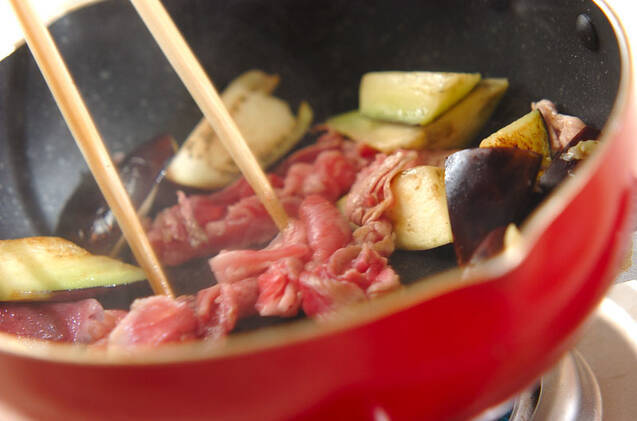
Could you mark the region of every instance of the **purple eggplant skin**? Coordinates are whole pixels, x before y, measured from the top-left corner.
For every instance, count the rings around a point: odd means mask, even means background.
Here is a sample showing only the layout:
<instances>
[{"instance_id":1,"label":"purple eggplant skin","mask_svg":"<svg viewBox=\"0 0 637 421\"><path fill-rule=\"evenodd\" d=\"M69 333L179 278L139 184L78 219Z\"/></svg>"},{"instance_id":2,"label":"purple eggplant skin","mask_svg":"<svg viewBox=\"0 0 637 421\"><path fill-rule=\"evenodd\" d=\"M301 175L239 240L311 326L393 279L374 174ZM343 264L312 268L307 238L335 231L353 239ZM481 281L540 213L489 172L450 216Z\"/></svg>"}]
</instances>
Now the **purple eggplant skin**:
<instances>
[{"instance_id":1,"label":"purple eggplant skin","mask_svg":"<svg viewBox=\"0 0 637 421\"><path fill-rule=\"evenodd\" d=\"M590 126L586 126L576 135L572 139L565 148L563 148L557 156L555 156L549 166L540 177L539 184L540 191L545 195L551 192L569 176L573 176L575 169L581 161L576 159L568 160L561 159L562 155L567 152L571 148L576 146L580 141L593 140L599 139L600 131Z\"/></svg>"},{"instance_id":2,"label":"purple eggplant skin","mask_svg":"<svg viewBox=\"0 0 637 421\"><path fill-rule=\"evenodd\" d=\"M66 204L61 214L56 230L56 234L68 239L95 254L109 255L121 237L121 233L114 216L103 197L96 183L91 175L87 174ZM138 209L156 190L156 186L163 180L165 168L177 149L177 145L174 139L169 135L160 135L144 143L127 155L118 165L119 174L134 206Z\"/></svg>"},{"instance_id":3,"label":"purple eggplant skin","mask_svg":"<svg viewBox=\"0 0 637 421\"><path fill-rule=\"evenodd\" d=\"M486 235L484 239L479 244L473 253L468 263L469 265L473 265L492 257L503 251L504 247L504 239L507 227L508 226L502 226L494 229Z\"/></svg>"},{"instance_id":4,"label":"purple eggplant skin","mask_svg":"<svg viewBox=\"0 0 637 421\"><path fill-rule=\"evenodd\" d=\"M564 181L568 176L573 176L575 168L579 164L580 160L576 160L566 161L559 158L554 159L549 166L540 177L539 184L540 191L544 194L548 194Z\"/></svg>"},{"instance_id":5,"label":"purple eggplant skin","mask_svg":"<svg viewBox=\"0 0 637 421\"><path fill-rule=\"evenodd\" d=\"M476 250L490 232L499 227L506 226L510 223L518 223L526 212L531 200L536 178L542 161L542 156L534 152L516 148L496 147L466 149L450 155L445 164L445 187L452 233L458 265L467 265Z\"/></svg>"},{"instance_id":6,"label":"purple eggplant skin","mask_svg":"<svg viewBox=\"0 0 637 421\"><path fill-rule=\"evenodd\" d=\"M600 130L590 126L586 126L581 130L579 131L559 153L558 156L569 150L572 147L577 145L580 141L593 140L597 140L601 134Z\"/></svg>"}]
</instances>

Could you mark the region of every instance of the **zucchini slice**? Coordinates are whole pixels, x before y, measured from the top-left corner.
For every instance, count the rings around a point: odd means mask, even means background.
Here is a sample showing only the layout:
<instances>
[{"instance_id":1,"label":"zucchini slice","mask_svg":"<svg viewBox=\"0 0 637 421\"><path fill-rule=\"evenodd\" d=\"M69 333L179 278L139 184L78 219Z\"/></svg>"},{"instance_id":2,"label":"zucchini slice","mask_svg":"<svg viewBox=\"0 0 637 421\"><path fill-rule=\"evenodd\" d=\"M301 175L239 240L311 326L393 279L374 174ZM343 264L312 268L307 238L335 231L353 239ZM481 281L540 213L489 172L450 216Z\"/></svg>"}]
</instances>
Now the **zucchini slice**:
<instances>
[{"instance_id":1,"label":"zucchini slice","mask_svg":"<svg viewBox=\"0 0 637 421\"><path fill-rule=\"evenodd\" d=\"M477 73L411 72L392 72L373 72L365 74L362 78L359 93L359 109L363 115L372 118L400 123L425 125L444 112L470 92L481 79L481 75Z\"/></svg>"}]
</instances>

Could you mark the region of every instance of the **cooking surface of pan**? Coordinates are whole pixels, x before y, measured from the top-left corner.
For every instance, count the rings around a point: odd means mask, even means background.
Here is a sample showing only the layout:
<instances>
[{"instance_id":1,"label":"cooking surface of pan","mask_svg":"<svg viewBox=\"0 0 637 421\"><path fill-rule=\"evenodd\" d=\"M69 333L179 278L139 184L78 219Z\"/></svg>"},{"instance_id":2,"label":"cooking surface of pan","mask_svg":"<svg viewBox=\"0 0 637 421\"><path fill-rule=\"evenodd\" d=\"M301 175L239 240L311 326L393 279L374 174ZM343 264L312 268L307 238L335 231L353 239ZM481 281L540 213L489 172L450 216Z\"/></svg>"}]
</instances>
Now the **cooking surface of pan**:
<instances>
[{"instance_id":1,"label":"cooking surface of pan","mask_svg":"<svg viewBox=\"0 0 637 421\"><path fill-rule=\"evenodd\" d=\"M357 106L357 89L361 74L373 70L435 70L481 72L485 76L509 77L511 87L483 134L490 133L527 111L531 101L545 97L555 100L563 110L601 128L609 113L616 94L619 75L618 52L612 29L596 7L585 1L515 1L381 2L330 2L286 1L274 3L246 0L229 2L167 1L166 5L218 87L223 87L240 72L256 67L282 75L279 95L295 105L307 98L316 112L316 121ZM125 152L158 133L169 132L182 141L201 115L128 2L111 0L70 14L52 25L52 32L112 153ZM0 238L52 233L63 207L86 168L42 78L25 46L0 64L0 88L3 105L0 111L0 183L4 200L0 204ZM580 39L575 27L578 14L589 14L599 40L599 49L592 52Z\"/></svg>"}]
</instances>

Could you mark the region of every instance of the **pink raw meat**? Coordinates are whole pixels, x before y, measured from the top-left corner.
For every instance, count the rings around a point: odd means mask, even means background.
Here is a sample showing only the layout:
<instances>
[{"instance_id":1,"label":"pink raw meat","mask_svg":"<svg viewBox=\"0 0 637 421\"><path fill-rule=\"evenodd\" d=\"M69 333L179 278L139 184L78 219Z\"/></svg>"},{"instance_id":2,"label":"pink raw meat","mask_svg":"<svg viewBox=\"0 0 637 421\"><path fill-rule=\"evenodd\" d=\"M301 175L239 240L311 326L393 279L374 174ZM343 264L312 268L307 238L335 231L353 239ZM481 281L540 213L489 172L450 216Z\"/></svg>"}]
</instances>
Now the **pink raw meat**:
<instances>
[{"instance_id":1,"label":"pink raw meat","mask_svg":"<svg viewBox=\"0 0 637 421\"><path fill-rule=\"evenodd\" d=\"M305 199L300 208L299 213L300 220L304 226L307 233L307 240L313 252L312 261L321 263L324 262L337 250L345 246L350 242L352 237L351 228L338 209L330 202L320 196L310 196Z\"/></svg>"},{"instance_id":2,"label":"pink raw meat","mask_svg":"<svg viewBox=\"0 0 637 421\"><path fill-rule=\"evenodd\" d=\"M305 267L305 263L302 259L293 257L289 258L284 258L274 263L263 273L258 277L258 289L259 295L255 307L258 312L261 316L272 316L291 317L297 314L301 304L302 297L299 285L299 278Z\"/></svg>"},{"instance_id":3,"label":"pink raw meat","mask_svg":"<svg viewBox=\"0 0 637 421\"><path fill-rule=\"evenodd\" d=\"M239 319L256 313L255 306L258 295L258 281L253 277L229 284L218 284L206 289L202 290L197 294L195 304L198 323L198 335L206 338L217 339L224 336L233 329Z\"/></svg>"},{"instance_id":4,"label":"pink raw meat","mask_svg":"<svg viewBox=\"0 0 637 421\"><path fill-rule=\"evenodd\" d=\"M198 322L194 312L192 298L186 297L175 299L164 296L153 296L135 300L131 306L130 311L111 332L108 339L108 346L127 346L136 345L154 346L165 343L189 340L196 338L196 333Z\"/></svg>"},{"instance_id":5,"label":"pink raw meat","mask_svg":"<svg viewBox=\"0 0 637 421\"><path fill-rule=\"evenodd\" d=\"M210 266L218 283L231 283L243 279L260 275L274 262L286 258L303 258L311 252L307 245L305 229L296 220L291 220L286 229L276 237L266 248L259 250L245 250L225 251L210 259Z\"/></svg>"},{"instance_id":6,"label":"pink raw meat","mask_svg":"<svg viewBox=\"0 0 637 421\"><path fill-rule=\"evenodd\" d=\"M276 234L277 228L246 182L242 179L222 191L208 195L187 196L180 194L178 204L159 213L149 229L148 236L161 261L168 265L176 265L193 258L213 255L223 249L237 249L266 243ZM373 150L355 145L334 132L328 132L321 137L316 144L297 152L284 161L269 177L287 213L294 218L297 214L298 207L305 196L317 194L333 201L348 191L358 172L373 156Z\"/></svg>"},{"instance_id":7,"label":"pink raw meat","mask_svg":"<svg viewBox=\"0 0 637 421\"><path fill-rule=\"evenodd\" d=\"M400 150L390 155L378 154L373 162L359 173L355 182L350 191L345 208L345 213L355 225L363 225L369 221L378 220L382 215L393 203L393 194L391 190L391 181L393 177L402 171L417 165L418 154L414 151Z\"/></svg>"},{"instance_id":8,"label":"pink raw meat","mask_svg":"<svg viewBox=\"0 0 637 421\"><path fill-rule=\"evenodd\" d=\"M116 310L105 311L96 299L86 299L81 301L71 302L47 303L5 303L0 306L0 331L14 334L19 336L60 342L91 343L105 336L114 326L123 313Z\"/></svg>"},{"instance_id":9,"label":"pink raw meat","mask_svg":"<svg viewBox=\"0 0 637 421\"><path fill-rule=\"evenodd\" d=\"M135 300L128 313L121 311L104 311L96 300L85 300L75 303L28 305L6 305L0 309L0 329L21 335L61 341L104 344L111 346L155 346L163 343L188 341L199 338L219 339L235 328L238 320L256 313L263 315L294 316L301 307L307 315L320 317L347 304L362 301L388 292L400 286L398 277L386 260L394 249L391 225L383 213L392 203L390 184L395 173L428 159L439 160L441 154L424 157L414 152L400 151L391 155L378 155L372 165L356 175L375 153L329 133L318 144L294 155L279 168L285 168L286 178L271 177L278 185L282 201L299 219L292 218L288 227L262 250L238 250L221 252L209 262L218 282L195 295L176 298L157 296ZM214 195L188 197L179 193L179 203L159 215L150 234L168 262L178 262L219 247L229 241L234 245L263 242L275 235L276 229L255 196L242 180ZM350 220L361 226L352 234L349 223L332 203L353 184L348 205Z\"/></svg>"}]
</instances>

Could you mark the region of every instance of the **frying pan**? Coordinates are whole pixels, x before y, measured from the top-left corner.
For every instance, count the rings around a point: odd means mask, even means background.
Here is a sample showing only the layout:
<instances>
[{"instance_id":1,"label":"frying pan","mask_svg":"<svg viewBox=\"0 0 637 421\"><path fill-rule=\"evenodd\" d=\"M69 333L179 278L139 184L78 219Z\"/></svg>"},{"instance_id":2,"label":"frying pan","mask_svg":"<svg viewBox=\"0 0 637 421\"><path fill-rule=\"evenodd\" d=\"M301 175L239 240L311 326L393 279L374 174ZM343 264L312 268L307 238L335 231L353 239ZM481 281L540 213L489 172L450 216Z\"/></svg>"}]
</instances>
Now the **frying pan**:
<instances>
[{"instance_id":1,"label":"frying pan","mask_svg":"<svg viewBox=\"0 0 637 421\"><path fill-rule=\"evenodd\" d=\"M357 106L357 85L363 73L373 70L435 70L480 72L487 77L508 77L512 86L482 134L487 134L527 112L531 101L548 97L562 109L603 130L602 147L524 223L524 241L507 254L487 262L467 276L455 269L420 280L423 276L453 266L453 254L447 247L430 253L399 253L391 262L410 284L400 292L353 308L322 324L304 321L239 334L220 344L169 345L142 353L109 352L66 345L17 340L4 334L0 338L0 404L34 419L231 419L419 419L462 420L506 399L530 384L574 343L579 329L616 275L629 240L634 204L635 127L630 58L625 37L616 17L605 3L578 0L446 1L278 1L236 0L229 2L165 0L166 5L214 81L221 87L241 72L255 67L282 75L278 94L294 105L304 98L312 103L317 121ZM182 140L201 116L127 1L108 1L73 12L54 23L51 30L111 152L126 152L157 133L168 132ZM52 234L63 207L86 168L27 50L22 48L0 63L0 193L0 238ZM579 14L587 14L592 25L575 30L575 23Z\"/></svg>"}]
</instances>

